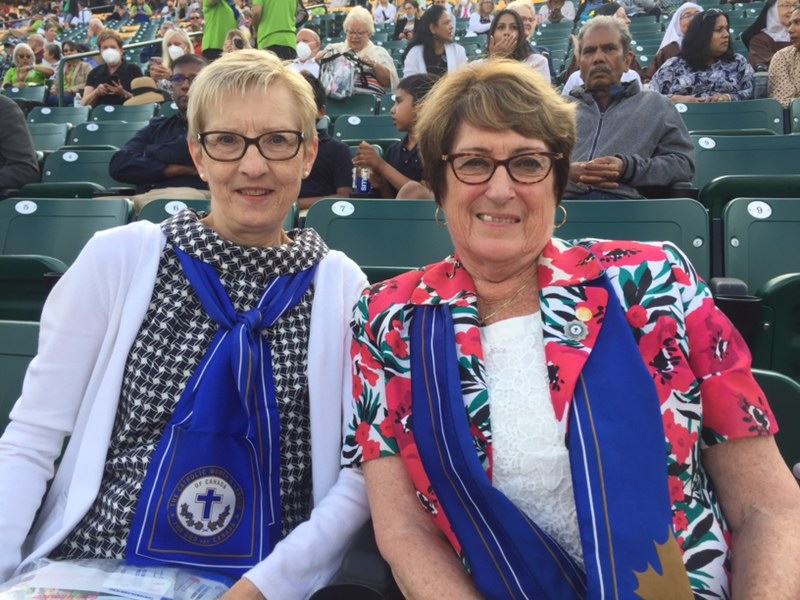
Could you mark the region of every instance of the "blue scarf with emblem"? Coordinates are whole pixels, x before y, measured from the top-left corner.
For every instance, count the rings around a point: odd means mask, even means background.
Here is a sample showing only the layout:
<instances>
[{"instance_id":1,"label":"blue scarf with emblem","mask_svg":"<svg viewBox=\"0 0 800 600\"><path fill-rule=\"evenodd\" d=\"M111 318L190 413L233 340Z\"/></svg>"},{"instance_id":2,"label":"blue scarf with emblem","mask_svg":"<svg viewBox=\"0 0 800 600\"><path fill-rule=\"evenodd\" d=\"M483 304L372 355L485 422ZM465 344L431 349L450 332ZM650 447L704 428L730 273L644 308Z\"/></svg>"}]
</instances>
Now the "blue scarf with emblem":
<instances>
[{"instance_id":1,"label":"blue scarf with emblem","mask_svg":"<svg viewBox=\"0 0 800 600\"><path fill-rule=\"evenodd\" d=\"M567 442L586 572L557 543L490 482L475 451L462 394L452 315L447 304L416 307L411 326L411 364L414 437L424 469L459 542L478 591L487 599L544 599L555 600L604 599L693 599L688 579L673 529L665 453L665 439L657 392L606 275L593 283L607 290L609 301L599 338L581 374L570 410L570 431Z\"/></svg>"},{"instance_id":2,"label":"blue scarf with emblem","mask_svg":"<svg viewBox=\"0 0 800 600\"><path fill-rule=\"evenodd\" d=\"M274 384L270 345L262 333L302 299L312 282L316 267L295 274L272 278L256 307L242 314L236 312L213 267L174 248L184 272L207 314L219 327L205 355L188 382L152 458L141 490L125 556L130 564L170 563L225 573L238 577L265 558L281 538L282 522L280 500L280 419Z\"/></svg>"}]
</instances>

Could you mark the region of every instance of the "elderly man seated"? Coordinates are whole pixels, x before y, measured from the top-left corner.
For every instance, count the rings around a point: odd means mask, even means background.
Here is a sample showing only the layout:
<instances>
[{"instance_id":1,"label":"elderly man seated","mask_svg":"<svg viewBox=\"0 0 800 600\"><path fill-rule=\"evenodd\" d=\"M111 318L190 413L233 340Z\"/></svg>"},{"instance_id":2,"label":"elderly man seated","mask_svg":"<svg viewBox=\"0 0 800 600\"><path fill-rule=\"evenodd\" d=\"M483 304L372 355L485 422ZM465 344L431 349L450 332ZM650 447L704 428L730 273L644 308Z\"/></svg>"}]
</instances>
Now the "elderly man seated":
<instances>
[{"instance_id":1,"label":"elderly man seated","mask_svg":"<svg viewBox=\"0 0 800 600\"><path fill-rule=\"evenodd\" d=\"M573 153L568 185L564 197L580 199L615 198L642 198L644 188L668 188L679 182L690 182L694 173L694 150L688 131L672 102L661 94L643 92L636 81L622 83L621 78L633 59L630 33L625 25L613 17L599 16L588 21L578 36L579 65L584 85L574 88L570 95L577 104L577 143Z\"/></svg>"}]
</instances>

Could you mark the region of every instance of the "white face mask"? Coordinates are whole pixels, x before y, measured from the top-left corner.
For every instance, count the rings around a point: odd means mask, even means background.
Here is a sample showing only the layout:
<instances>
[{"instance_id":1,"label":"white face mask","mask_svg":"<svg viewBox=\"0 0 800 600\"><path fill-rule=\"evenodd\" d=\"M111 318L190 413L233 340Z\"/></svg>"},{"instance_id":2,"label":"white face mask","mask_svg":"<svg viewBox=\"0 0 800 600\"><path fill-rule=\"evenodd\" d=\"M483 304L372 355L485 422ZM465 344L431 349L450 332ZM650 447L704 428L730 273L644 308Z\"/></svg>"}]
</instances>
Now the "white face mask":
<instances>
[{"instance_id":1,"label":"white face mask","mask_svg":"<svg viewBox=\"0 0 800 600\"><path fill-rule=\"evenodd\" d=\"M107 64L112 65L116 65L120 63L122 58L121 54L117 49L109 48L102 51L101 54L103 61Z\"/></svg>"},{"instance_id":2,"label":"white face mask","mask_svg":"<svg viewBox=\"0 0 800 600\"><path fill-rule=\"evenodd\" d=\"M184 49L180 46L172 45L167 47L168 53L170 57L173 61L179 58L185 54Z\"/></svg>"},{"instance_id":3,"label":"white face mask","mask_svg":"<svg viewBox=\"0 0 800 600\"><path fill-rule=\"evenodd\" d=\"M296 49L297 57L300 62L304 62L310 58L312 52L310 46L306 43L301 41L296 43Z\"/></svg>"}]
</instances>

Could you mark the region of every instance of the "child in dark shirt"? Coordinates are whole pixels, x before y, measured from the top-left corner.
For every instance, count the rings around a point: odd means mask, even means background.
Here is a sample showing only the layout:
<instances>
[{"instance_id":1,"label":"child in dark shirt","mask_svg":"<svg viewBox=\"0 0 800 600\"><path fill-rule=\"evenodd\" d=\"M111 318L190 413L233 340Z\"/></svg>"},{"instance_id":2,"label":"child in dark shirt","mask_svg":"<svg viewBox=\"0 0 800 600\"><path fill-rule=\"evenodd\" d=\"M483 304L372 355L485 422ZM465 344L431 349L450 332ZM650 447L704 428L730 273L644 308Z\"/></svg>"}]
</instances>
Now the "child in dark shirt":
<instances>
[{"instance_id":1,"label":"child in dark shirt","mask_svg":"<svg viewBox=\"0 0 800 600\"><path fill-rule=\"evenodd\" d=\"M411 180L421 182L423 178L423 171L417 151L417 138L414 130L417 116L417 105L422 101L438 78L429 74L420 74L410 76L401 80L395 93L395 103L391 111L396 130L407 133L402 140L390 146L382 159L367 141L362 141L353 160L354 166L370 168L372 174L371 181L373 190L382 198L395 198L399 189Z\"/></svg>"}]
</instances>

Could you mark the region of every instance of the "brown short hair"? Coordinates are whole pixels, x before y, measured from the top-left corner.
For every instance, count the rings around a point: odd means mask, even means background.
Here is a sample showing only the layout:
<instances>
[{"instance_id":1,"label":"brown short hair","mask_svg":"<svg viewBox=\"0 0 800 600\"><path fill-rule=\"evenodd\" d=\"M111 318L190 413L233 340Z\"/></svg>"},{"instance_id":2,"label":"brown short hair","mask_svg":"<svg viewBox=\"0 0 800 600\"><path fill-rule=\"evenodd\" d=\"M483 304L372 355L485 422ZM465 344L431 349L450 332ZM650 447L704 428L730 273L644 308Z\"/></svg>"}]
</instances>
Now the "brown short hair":
<instances>
[{"instance_id":1,"label":"brown short hair","mask_svg":"<svg viewBox=\"0 0 800 600\"><path fill-rule=\"evenodd\" d=\"M123 40L119 33L113 30L105 28L98 34L96 42L98 49L102 44L103 42L109 39L113 39L117 44L121 51L124 45Z\"/></svg>"},{"instance_id":2,"label":"brown short hair","mask_svg":"<svg viewBox=\"0 0 800 600\"><path fill-rule=\"evenodd\" d=\"M569 159L576 137L575 107L564 99L537 73L522 63L508 60L493 60L483 64L468 65L446 76L436 83L419 108L416 126L419 153L423 164L426 178L439 204L446 192L447 164L441 156L450 153L461 123L465 123L481 129L500 132L510 130L526 137L541 139L552 152L562 153L565 157L554 164L555 189L556 199L559 203L567 184L570 164Z\"/></svg>"}]
</instances>

